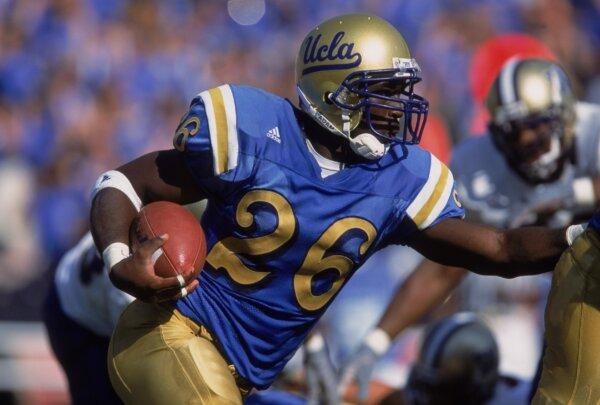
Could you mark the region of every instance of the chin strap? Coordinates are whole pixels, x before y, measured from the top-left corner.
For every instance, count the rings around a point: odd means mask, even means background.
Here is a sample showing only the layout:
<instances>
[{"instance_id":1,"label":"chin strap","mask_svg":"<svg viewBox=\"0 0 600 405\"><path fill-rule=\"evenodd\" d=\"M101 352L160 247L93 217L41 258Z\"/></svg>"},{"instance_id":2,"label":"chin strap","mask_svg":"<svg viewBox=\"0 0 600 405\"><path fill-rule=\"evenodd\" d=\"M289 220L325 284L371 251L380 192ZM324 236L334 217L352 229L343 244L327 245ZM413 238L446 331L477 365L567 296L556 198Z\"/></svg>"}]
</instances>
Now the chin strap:
<instances>
[{"instance_id":1,"label":"chin strap","mask_svg":"<svg viewBox=\"0 0 600 405\"><path fill-rule=\"evenodd\" d=\"M351 148L353 152L362 157L371 160L376 160L381 158L389 150L389 145L383 143L375 136L367 132L361 133L355 136L350 135L350 118L346 111L342 113L343 129L344 134L348 140Z\"/></svg>"},{"instance_id":2,"label":"chin strap","mask_svg":"<svg viewBox=\"0 0 600 405\"><path fill-rule=\"evenodd\" d=\"M350 146L353 151L360 156L370 160L374 160L379 159L385 155L389 148L389 145L383 143L373 135L365 132L349 138Z\"/></svg>"}]
</instances>

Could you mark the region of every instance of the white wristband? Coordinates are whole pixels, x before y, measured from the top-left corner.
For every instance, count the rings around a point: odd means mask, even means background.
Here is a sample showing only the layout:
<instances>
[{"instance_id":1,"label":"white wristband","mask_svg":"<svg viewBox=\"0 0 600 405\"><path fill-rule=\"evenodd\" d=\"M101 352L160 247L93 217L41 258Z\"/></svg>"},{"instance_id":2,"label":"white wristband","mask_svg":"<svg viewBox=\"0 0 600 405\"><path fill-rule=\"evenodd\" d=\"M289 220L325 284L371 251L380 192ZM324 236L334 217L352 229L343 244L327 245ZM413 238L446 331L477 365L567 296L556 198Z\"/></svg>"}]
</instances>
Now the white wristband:
<instances>
[{"instance_id":1,"label":"white wristband","mask_svg":"<svg viewBox=\"0 0 600 405\"><path fill-rule=\"evenodd\" d=\"M566 239L569 246L572 246L574 240L580 235L584 232L587 227L587 223L583 224L578 224L569 226L566 230Z\"/></svg>"},{"instance_id":2,"label":"white wristband","mask_svg":"<svg viewBox=\"0 0 600 405\"><path fill-rule=\"evenodd\" d=\"M583 178L578 178L573 181L573 195L574 201L577 206L585 208L589 208L593 207L596 201L594 186L592 178L588 177L581 177Z\"/></svg>"},{"instance_id":3,"label":"white wristband","mask_svg":"<svg viewBox=\"0 0 600 405\"><path fill-rule=\"evenodd\" d=\"M306 344L306 347L307 351L312 353L320 351L325 345L325 342L323 337L320 333L316 333L310 337Z\"/></svg>"},{"instance_id":4,"label":"white wristband","mask_svg":"<svg viewBox=\"0 0 600 405\"><path fill-rule=\"evenodd\" d=\"M114 266L123 260L130 256L130 249L128 245L124 243L120 242L116 242L111 244L103 251L102 256L105 265L109 272L111 271Z\"/></svg>"},{"instance_id":5,"label":"white wristband","mask_svg":"<svg viewBox=\"0 0 600 405\"><path fill-rule=\"evenodd\" d=\"M139 213L142 207L142 202L128 178L122 173L116 170L112 170L102 174L97 180L92 191L92 200L102 189L109 188L113 188L117 189L126 195Z\"/></svg>"},{"instance_id":6,"label":"white wristband","mask_svg":"<svg viewBox=\"0 0 600 405\"><path fill-rule=\"evenodd\" d=\"M388 334L383 330L379 328L376 328L369 333L364 339L364 343L378 355L383 355L388 349L391 343L391 340Z\"/></svg>"}]
</instances>

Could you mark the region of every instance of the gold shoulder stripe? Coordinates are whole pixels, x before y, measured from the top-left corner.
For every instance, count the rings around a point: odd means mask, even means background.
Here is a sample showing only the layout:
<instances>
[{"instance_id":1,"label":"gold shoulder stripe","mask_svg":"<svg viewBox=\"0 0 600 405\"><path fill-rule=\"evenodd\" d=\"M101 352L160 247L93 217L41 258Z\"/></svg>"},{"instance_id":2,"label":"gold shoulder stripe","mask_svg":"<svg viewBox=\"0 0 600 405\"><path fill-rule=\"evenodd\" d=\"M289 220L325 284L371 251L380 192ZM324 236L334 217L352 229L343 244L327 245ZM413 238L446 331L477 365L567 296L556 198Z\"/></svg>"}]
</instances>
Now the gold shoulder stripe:
<instances>
[{"instance_id":1,"label":"gold shoulder stripe","mask_svg":"<svg viewBox=\"0 0 600 405\"><path fill-rule=\"evenodd\" d=\"M444 190L449 177L449 169L443 164L441 164L441 173L439 178L432 193L426 202L421 208L415 216L413 220L419 229L421 229L421 226L429 216L438 201Z\"/></svg>"},{"instance_id":2,"label":"gold shoulder stripe","mask_svg":"<svg viewBox=\"0 0 600 405\"><path fill-rule=\"evenodd\" d=\"M220 174L226 171L228 167L228 132L226 112L224 104L223 97L219 88L214 88L208 91L211 99L214 115L217 144L212 146L217 151L216 174Z\"/></svg>"}]
</instances>

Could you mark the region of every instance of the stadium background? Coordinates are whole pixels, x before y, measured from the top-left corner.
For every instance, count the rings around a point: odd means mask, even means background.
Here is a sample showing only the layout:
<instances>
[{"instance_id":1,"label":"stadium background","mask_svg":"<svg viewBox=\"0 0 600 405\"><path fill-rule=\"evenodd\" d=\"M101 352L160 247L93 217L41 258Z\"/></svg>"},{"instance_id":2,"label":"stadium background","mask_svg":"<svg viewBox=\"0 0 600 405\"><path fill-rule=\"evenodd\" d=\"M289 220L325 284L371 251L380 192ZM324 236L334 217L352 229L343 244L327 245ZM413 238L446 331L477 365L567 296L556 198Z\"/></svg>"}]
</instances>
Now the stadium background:
<instances>
[{"instance_id":1,"label":"stadium background","mask_svg":"<svg viewBox=\"0 0 600 405\"><path fill-rule=\"evenodd\" d=\"M57 259L88 229L89 189L98 174L145 152L169 147L173 130L191 98L201 90L227 82L254 85L295 100L293 61L302 37L313 26L329 16L351 12L370 12L388 19L402 32L423 70L424 82L421 88L431 103L433 112L425 138L441 158L448 159L447 145L484 131L481 99L486 73L482 67L471 69L473 59L485 42L503 33L525 33L542 41L569 72L579 99L600 103L600 0L457 0L435 1L405 0L176 0L168 1L80 0L0 0L0 337L0 392L14 391L22 403L60 403L66 400L62 376L48 353L40 320L40 308ZM515 354L516 362L529 363L537 357L540 315L538 298L543 295L543 280L531 280L472 284L455 307L477 309L496 316L497 329L511 331L504 346L520 342L526 354ZM338 302L324 326L332 339L343 343L335 355L343 356L361 336L347 337L352 321L365 331L392 292L375 294L384 279L389 286L401 280L419 258L399 247L376 256L344 295L346 308L361 308L360 316L346 317ZM396 357L415 355L414 339L397 350ZM536 365L513 366L515 372L528 377ZM385 373L401 380L400 370Z\"/></svg>"}]
</instances>

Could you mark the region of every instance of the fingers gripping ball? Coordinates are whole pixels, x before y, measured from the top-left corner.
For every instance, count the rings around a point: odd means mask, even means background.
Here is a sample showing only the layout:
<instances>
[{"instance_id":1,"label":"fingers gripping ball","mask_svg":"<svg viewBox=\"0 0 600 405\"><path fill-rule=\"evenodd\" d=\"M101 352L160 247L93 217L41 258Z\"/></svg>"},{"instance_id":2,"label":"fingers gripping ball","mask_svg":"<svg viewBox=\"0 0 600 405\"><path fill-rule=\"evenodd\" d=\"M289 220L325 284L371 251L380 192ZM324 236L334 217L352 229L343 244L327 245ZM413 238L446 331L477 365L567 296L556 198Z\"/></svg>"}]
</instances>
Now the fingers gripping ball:
<instances>
[{"instance_id":1,"label":"fingers gripping ball","mask_svg":"<svg viewBox=\"0 0 600 405\"><path fill-rule=\"evenodd\" d=\"M177 204L165 201L159 201L144 206L133 221L130 234L131 246L135 250L136 246L148 239L152 239L168 233L169 237L161 247L155 251L152 257L156 274L162 277L171 277L179 274L185 276L192 270L196 278L204 264L206 256L206 243L204 233L196 217L184 207Z\"/></svg>"}]
</instances>

